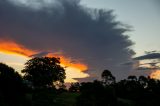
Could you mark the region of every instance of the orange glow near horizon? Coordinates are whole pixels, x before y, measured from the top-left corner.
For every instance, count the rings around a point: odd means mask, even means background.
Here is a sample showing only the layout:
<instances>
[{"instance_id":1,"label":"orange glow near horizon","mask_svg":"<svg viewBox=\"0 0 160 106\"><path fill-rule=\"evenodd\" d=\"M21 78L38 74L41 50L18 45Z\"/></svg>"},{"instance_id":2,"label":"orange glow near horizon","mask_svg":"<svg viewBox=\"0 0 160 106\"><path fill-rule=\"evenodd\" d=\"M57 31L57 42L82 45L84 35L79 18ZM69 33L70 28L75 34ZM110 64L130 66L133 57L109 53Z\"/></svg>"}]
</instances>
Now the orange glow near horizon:
<instances>
[{"instance_id":1,"label":"orange glow near horizon","mask_svg":"<svg viewBox=\"0 0 160 106\"><path fill-rule=\"evenodd\" d=\"M71 67L79 69L82 71L86 71L88 68L86 65L79 62L72 62L72 59L68 58L67 58L64 56L51 53L50 53L46 56L51 57L56 57L60 58L60 62L62 66L67 67Z\"/></svg>"},{"instance_id":2,"label":"orange glow near horizon","mask_svg":"<svg viewBox=\"0 0 160 106\"><path fill-rule=\"evenodd\" d=\"M82 63L77 61L73 62L72 63L72 59L65 56L62 55L64 54L59 54L59 55L52 53L50 53L46 56L51 57L55 57L60 58L60 62L63 67L66 67L66 78L65 82L76 82L78 81L72 78L84 78L90 76L87 74L83 72L85 71L88 69L87 65L86 65ZM11 40L0 40L0 52L2 52L2 53L11 55L13 54L19 56L25 56L25 58L27 57L29 59L31 55L37 54L39 52L32 50L31 50ZM24 64L25 63L22 63L22 67Z\"/></svg>"},{"instance_id":3,"label":"orange glow near horizon","mask_svg":"<svg viewBox=\"0 0 160 106\"><path fill-rule=\"evenodd\" d=\"M160 70L155 70L157 71L152 72L150 75L151 78L160 80Z\"/></svg>"},{"instance_id":4,"label":"orange glow near horizon","mask_svg":"<svg viewBox=\"0 0 160 106\"><path fill-rule=\"evenodd\" d=\"M12 54L25 56L29 56L36 53L35 51L31 50L28 49L21 45L14 42L10 40L0 40L0 51L8 54Z\"/></svg>"}]
</instances>

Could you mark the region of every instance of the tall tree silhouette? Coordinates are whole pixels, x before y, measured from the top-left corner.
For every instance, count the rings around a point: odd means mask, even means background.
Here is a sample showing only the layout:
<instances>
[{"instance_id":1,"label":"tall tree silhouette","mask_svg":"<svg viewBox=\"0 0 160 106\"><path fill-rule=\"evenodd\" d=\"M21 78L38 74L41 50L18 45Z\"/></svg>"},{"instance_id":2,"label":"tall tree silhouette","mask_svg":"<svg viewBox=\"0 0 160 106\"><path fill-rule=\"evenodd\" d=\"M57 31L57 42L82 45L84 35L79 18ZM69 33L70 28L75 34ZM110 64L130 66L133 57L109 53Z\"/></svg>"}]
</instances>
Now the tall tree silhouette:
<instances>
[{"instance_id":1,"label":"tall tree silhouette","mask_svg":"<svg viewBox=\"0 0 160 106\"><path fill-rule=\"evenodd\" d=\"M116 83L115 82L115 78L109 70L104 70L101 75L104 85L108 85Z\"/></svg>"},{"instance_id":2,"label":"tall tree silhouette","mask_svg":"<svg viewBox=\"0 0 160 106\"><path fill-rule=\"evenodd\" d=\"M25 67L22 71L24 74L24 79L25 79L30 82L31 82L34 87L38 87L42 88L47 87L52 87L56 85L57 87L57 84L61 86L64 82L65 76L65 69L61 66L60 65L60 60L59 58L51 57L40 57L42 58L37 57L32 59L31 59L25 63Z\"/></svg>"}]
</instances>

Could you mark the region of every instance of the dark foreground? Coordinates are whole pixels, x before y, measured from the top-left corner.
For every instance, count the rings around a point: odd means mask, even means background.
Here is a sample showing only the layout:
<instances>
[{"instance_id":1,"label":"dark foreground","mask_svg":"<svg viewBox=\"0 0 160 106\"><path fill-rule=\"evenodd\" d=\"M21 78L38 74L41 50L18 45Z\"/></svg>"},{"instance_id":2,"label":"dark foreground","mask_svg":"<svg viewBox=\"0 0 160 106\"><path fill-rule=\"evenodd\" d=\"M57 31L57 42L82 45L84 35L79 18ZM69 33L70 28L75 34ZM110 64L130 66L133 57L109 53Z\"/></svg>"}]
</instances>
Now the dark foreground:
<instances>
[{"instance_id":1,"label":"dark foreground","mask_svg":"<svg viewBox=\"0 0 160 106\"><path fill-rule=\"evenodd\" d=\"M59 59L55 58L41 57L43 58L34 58L30 60L25 64L25 69L21 71L24 72L24 76L19 75L14 69L0 62L0 106L159 106L160 96L160 80L156 80L149 77L141 76L137 77L135 76L131 76L116 83L116 79L109 70L104 70L101 76L103 80L95 80L92 82L73 83L68 90L64 87L65 71L60 65Z\"/></svg>"}]
</instances>

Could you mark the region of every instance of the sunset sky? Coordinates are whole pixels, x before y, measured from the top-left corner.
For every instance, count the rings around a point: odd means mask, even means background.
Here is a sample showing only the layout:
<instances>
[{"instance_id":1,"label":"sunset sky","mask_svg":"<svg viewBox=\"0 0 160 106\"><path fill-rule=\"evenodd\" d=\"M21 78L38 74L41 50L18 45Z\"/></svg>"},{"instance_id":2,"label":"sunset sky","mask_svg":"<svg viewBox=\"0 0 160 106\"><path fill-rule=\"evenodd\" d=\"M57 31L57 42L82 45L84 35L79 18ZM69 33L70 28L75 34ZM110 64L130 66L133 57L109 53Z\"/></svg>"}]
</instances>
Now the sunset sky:
<instances>
[{"instance_id":1,"label":"sunset sky","mask_svg":"<svg viewBox=\"0 0 160 106\"><path fill-rule=\"evenodd\" d=\"M80 0L82 1L74 0L1 0L0 3L0 61L9 65L19 72L23 69L25 62L32 57L51 56L60 57L62 66L68 67L66 69L67 77L66 82L86 81L90 81L94 79L98 79L104 69L109 69L118 80L126 77L129 75L142 75L149 76L160 79L160 20L160 4L159 0Z\"/></svg>"}]
</instances>

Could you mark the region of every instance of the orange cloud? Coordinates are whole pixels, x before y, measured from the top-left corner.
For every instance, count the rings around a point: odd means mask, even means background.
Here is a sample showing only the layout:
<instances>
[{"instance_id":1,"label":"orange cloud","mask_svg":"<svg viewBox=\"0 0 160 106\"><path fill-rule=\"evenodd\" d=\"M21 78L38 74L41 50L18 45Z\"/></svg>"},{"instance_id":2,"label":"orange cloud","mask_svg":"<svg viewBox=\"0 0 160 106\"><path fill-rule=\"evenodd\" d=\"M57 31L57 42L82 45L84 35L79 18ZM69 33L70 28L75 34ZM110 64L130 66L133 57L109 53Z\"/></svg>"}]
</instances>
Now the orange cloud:
<instances>
[{"instance_id":1,"label":"orange cloud","mask_svg":"<svg viewBox=\"0 0 160 106\"><path fill-rule=\"evenodd\" d=\"M155 79L159 79L160 81L160 70L155 70L157 71L152 72L150 75L151 78Z\"/></svg>"},{"instance_id":2,"label":"orange cloud","mask_svg":"<svg viewBox=\"0 0 160 106\"><path fill-rule=\"evenodd\" d=\"M66 67L66 77L65 82L70 82L68 83L75 82L79 82L75 79L73 78L85 78L90 76L86 73L83 72L86 71L88 69L87 65L84 64L76 61L72 62L72 59L70 58L68 58L62 55L63 54L58 54L50 53L46 56L51 57L56 57L60 58L60 62L63 67Z\"/></svg>"},{"instance_id":3,"label":"orange cloud","mask_svg":"<svg viewBox=\"0 0 160 106\"><path fill-rule=\"evenodd\" d=\"M36 51L30 50L21 45L14 42L10 40L0 40L0 51L8 54L14 54L18 55L29 56L36 53Z\"/></svg>"},{"instance_id":4,"label":"orange cloud","mask_svg":"<svg viewBox=\"0 0 160 106\"><path fill-rule=\"evenodd\" d=\"M72 62L74 61L72 59L65 56L63 56L63 53L59 54L54 53L50 53L47 55L45 56L52 57L56 57L60 58L60 62L62 66L66 67L66 73L67 79L64 81L69 82L77 82L77 80L72 79L75 78L84 78L90 76L82 71L86 71L88 69L87 65L84 64L80 62L76 61ZM0 40L0 52L2 52L8 54L12 54L24 56L28 58L32 55L36 54L39 52L32 50L31 50L11 40Z\"/></svg>"},{"instance_id":5,"label":"orange cloud","mask_svg":"<svg viewBox=\"0 0 160 106\"><path fill-rule=\"evenodd\" d=\"M87 65L84 64L77 61L74 62L73 63L71 58L68 58L64 56L61 54L60 55L58 54L50 53L46 56L51 57L56 57L60 58L60 62L63 66L68 67L76 68L82 71L86 71L88 69Z\"/></svg>"}]
</instances>

